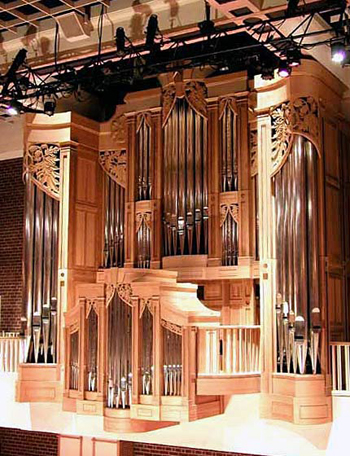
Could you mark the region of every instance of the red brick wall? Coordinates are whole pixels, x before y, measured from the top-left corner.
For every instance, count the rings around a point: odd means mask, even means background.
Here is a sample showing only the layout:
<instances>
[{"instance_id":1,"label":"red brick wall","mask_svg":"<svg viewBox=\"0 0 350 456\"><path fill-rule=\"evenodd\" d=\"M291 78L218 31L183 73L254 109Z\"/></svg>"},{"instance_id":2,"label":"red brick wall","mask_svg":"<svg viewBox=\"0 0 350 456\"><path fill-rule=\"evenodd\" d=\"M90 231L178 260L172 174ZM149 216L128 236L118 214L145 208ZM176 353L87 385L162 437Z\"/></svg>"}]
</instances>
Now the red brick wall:
<instances>
[{"instance_id":1,"label":"red brick wall","mask_svg":"<svg viewBox=\"0 0 350 456\"><path fill-rule=\"evenodd\" d=\"M121 447L121 452L120 456L128 456L131 454L134 456L190 456L188 455L194 456L256 456L254 455L237 453L229 452L215 451L206 449L202 449L182 447L164 445L152 444L137 442L133 442L133 453L131 453L130 443L128 442L121 442L120 449ZM127 444L125 446L125 455L123 449L123 444Z\"/></svg>"},{"instance_id":2,"label":"red brick wall","mask_svg":"<svg viewBox=\"0 0 350 456\"><path fill-rule=\"evenodd\" d=\"M57 456L58 452L58 437L56 434L50 433L31 431L27 431L13 428L6 428L0 427L0 456Z\"/></svg>"},{"instance_id":3,"label":"red brick wall","mask_svg":"<svg viewBox=\"0 0 350 456\"><path fill-rule=\"evenodd\" d=\"M23 232L24 196L24 186L22 180L22 158L0 161L0 284L1 306L1 315L0 330L11 331L20 331L20 323L22 299L22 266Z\"/></svg>"}]
</instances>

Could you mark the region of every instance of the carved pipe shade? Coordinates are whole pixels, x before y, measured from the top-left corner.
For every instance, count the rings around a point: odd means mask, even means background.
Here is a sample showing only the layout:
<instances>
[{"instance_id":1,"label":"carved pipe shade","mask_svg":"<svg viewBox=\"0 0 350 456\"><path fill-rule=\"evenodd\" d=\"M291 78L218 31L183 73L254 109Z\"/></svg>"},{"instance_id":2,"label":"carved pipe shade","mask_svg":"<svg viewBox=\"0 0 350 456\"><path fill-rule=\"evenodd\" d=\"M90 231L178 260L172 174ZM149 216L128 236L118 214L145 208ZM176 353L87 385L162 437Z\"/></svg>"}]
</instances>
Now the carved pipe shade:
<instances>
[{"instance_id":1,"label":"carved pipe shade","mask_svg":"<svg viewBox=\"0 0 350 456\"><path fill-rule=\"evenodd\" d=\"M319 110L317 101L312 97L301 97L291 101L287 101L276 107L271 110L272 144L271 158L272 162L272 176L276 174L283 165L287 158L291 148L293 135L298 134L304 136L312 142L319 152L320 131L319 120Z\"/></svg>"},{"instance_id":2,"label":"carved pipe shade","mask_svg":"<svg viewBox=\"0 0 350 456\"><path fill-rule=\"evenodd\" d=\"M48 195L57 200L60 200L60 146L57 144L42 143L44 144L33 144L29 146L24 156L24 175L29 174L32 182Z\"/></svg>"},{"instance_id":3,"label":"carved pipe shade","mask_svg":"<svg viewBox=\"0 0 350 456\"><path fill-rule=\"evenodd\" d=\"M125 188L126 186L126 175L127 157L127 153L125 149L120 150L116 150L104 151L100 152L99 161L102 168L108 175L114 181L121 186Z\"/></svg>"}]
</instances>

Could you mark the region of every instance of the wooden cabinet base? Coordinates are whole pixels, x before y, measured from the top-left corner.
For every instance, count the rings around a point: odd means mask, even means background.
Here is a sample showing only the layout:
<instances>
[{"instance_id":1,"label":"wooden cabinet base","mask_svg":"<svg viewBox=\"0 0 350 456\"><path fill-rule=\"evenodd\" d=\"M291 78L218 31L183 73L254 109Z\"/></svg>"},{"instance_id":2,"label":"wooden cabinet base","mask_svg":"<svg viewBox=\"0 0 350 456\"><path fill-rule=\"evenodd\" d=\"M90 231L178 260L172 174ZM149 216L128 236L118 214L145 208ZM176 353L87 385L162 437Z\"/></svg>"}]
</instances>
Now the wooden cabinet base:
<instances>
[{"instance_id":1,"label":"wooden cabinet base","mask_svg":"<svg viewBox=\"0 0 350 456\"><path fill-rule=\"evenodd\" d=\"M282 420L291 422L295 424L320 424L332 421L332 405L331 396L327 396L325 392L325 380L323 375L301 375L273 374L272 381L272 386L273 390L272 394L262 394L260 405L260 417L263 418Z\"/></svg>"},{"instance_id":2,"label":"wooden cabinet base","mask_svg":"<svg viewBox=\"0 0 350 456\"><path fill-rule=\"evenodd\" d=\"M16 384L16 400L19 402L60 402L62 399L62 386L60 380L60 365L38 364L20 364L18 371L18 380Z\"/></svg>"},{"instance_id":3,"label":"wooden cabinet base","mask_svg":"<svg viewBox=\"0 0 350 456\"><path fill-rule=\"evenodd\" d=\"M154 421L135 419L130 419L130 410L115 409L111 409L105 408L104 415L104 430L107 432L146 432L159 429L177 424L178 423L173 422L159 421Z\"/></svg>"},{"instance_id":4,"label":"wooden cabinet base","mask_svg":"<svg viewBox=\"0 0 350 456\"><path fill-rule=\"evenodd\" d=\"M76 403L76 411L78 414L87 415L97 416L101 416L103 415L104 403L100 401L84 400L77 400Z\"/></svg>"}]
</instances>

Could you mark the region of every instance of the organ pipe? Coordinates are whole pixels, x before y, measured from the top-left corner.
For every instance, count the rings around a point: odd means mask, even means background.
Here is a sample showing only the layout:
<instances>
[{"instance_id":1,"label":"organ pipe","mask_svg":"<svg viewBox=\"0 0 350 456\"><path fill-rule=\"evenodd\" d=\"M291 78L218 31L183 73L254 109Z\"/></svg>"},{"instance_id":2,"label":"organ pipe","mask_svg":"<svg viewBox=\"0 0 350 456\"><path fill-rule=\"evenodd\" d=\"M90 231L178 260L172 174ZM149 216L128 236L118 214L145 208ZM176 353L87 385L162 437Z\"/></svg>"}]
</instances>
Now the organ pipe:
<instances>
[{"instance_id":1,"label":"organ pipe","mask_svg":"<svg viewBox=\"0 0 350 456\"><path fill-rule=\"evenodd\" d=\"M151 126L147 115L140 115L139 124L137 130L137 139L136 143L137 147L137 198L139 201L152 199L152 158Z\"/></svg>"},{"instance_id":2,"label":"organ pipe","mask_svg":"<svg viewBox=\"0 0 350 456\"><path fill-rule=\"evenodd\" d=\"M132 368L131 363L132 355L131 351L132 347L132 311L131 307L121 300L116 293L108 309L108 383L107 400L107 406L110 408L125 408L130 407L131 403L132 383Z\"/></svg>"},{"instance_id":3,"label":"organ pipe","mask_svg":"<svg viewBox=\"0 0 350 456\"><path fill-rule=\"evenodd\" d=\"M303 374L307 372L317 373L318 365L318 353L321 325L319 303L318 261L317 186L317 153L313 144L302 136L297 135L293 143L291 152L283 166L275 177L276 198L275 202L276 220L277 294L276 314L277 322L278 365L281 372L291 372Z\"/></svg>"},{"instance_id":4,"label":"organ pipe","mask_svg":"<svg viewBox=\"0 0 350 456\"><path fill-rule=\"evenodd\" d=\"M163 394L166 396L181 396L182 374L182 336L166 328L163 328L163 363L164 361L163 370L163 377L164 387Z\"/></svg>"},{"instance_id":5,"label":"organ pipe","mask_svg":"<svg viewBox=\"0 0 350 456\"><path fill-rule=\"evenodd\" d=\"M70 374L69 385L70 389L74 390L78 390L79 383L79 331L74 331L70 336Z\"/></svg>"},{"instance_id":6,"label":"organ pipe","mask_svg":"<svg viewBox=\"0 0 350 456\"><path fill-rule=\"evenodd\" d=\"M94 309L95 308L91 308L87 320L87 338L86 342L87 346L87 390L93 392L97 391L97 385L98 363L98 317Z\"/></svg>"},{"instance_id":7,"label":"organ pipe","mask_svg":"<svg viewBox=\"0 0 350 456\"><path fill-rule=\"evenodd\" d=\"M141 363L141 390L143 395L151 395L153 391L153 373L154 369L153 364L153 314L149 311L147 304L144 309L143 313L141 317L142 334L142 338Z\"/></svg>"},{"instance_id":8,"label":"organ pipe","mask_svg":"<svg viewBox=\"0 0 350 456\"><path fill-rule=\"evenodd\" d=\"M125 201L125 189L105 174L104 191L105 228L104 231L104 267L123 267L124 263L124 223Z\"/></svg>"},{"instance_id":9,"label":"organ pipe","mask_svg":"<svg viewBox=\"0 0 350 456\"><path fill-rule=\"evenodd\" d=\"M222 192L234 191L238 190L238 172L237 161L236 138L236 114L229 103L227 103L224 108L220 120L221 160L221 186Z\"/></svg>"},{"instance_id":10,"label":"organ pipe","mask_svg":"<svg viewBox=\"0 0 350 456\"><path fill-rule=\"evenodd\" d=\"M207 121L192 108L185 98L178 98L172 110L164 127L164 202L163 212L164 234L164 248L166 256L179 255L203 254L207 253L208 221L208 194L207 171Z\"/></svg>"},{"instance_id":11,"label":"organ pipe","mask_svg":"<svg viewBox=\"0 0 350 456\"><path fill-rule=\"evenodd\" d=\"M151 230L144 217L143 217L139 225L137 233L137 268L150 268L151 254Z\"/></svg>"},{"instance_id":12,"label":"organ pipe","mask_svg":"<svg viewBox=\"0 0 350 456\"><path fill-rule=\"evenodd\" d=\"M221 228L222 234L222 251L223 255L222 260L222 264L225 266L232 266L238 264L238 224L232 215L230 210L227 215L223 223Z\"/></svg>"},{"instance_id":13,"label":"organ pipe","mask_svg":"<svg viewBox=\"0 0 350 456\"><path fill-rule=\"evenodd\" d=\"M26 173L25 180L25 199L25 236L24 259L24 281L25 279L23 302L23 322L26 322L26 333L27 343L26 362L56 362L57 318L57 285L58 263L58 230L59 202L48 195L31 182L30 175Z\"/></svg>"}]
</instances>

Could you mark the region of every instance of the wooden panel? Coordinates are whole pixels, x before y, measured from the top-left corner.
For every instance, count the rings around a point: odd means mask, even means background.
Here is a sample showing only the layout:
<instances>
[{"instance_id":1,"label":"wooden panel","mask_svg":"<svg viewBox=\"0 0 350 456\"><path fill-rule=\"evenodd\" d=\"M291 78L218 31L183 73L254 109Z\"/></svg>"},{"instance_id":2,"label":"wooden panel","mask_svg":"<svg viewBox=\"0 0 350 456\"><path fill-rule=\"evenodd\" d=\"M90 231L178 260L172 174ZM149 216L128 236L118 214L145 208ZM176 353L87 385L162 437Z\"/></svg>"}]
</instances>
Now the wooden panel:
<instances>
[{"instance_id":1,"label":"wooden panel","mask_svg":"<svg viewBox=\"0 0 350 456\"><path fill-rule=\"evenodd\" d=\"M323 139L324 141L325 163L325 169L326 175L335 179L339 181L339 160L338 137L338 132L336 126L325 119L324 124L324 135Z\"/></svg>"},{"instance_id":2,"label":"wooden panel","mask_svg":"<svg viewBox=\"0 0 350 456\"><path fill-rule=\"evenodd\" d=\"M328 301L329 317L330 329L331 341L339 341L343 340L344 334L344 326L345 320L343 303L342 294L342 277L338 275L330 274L328 276Z\"/></svg>"},{"instance_id":3,"label":"wooden panel","mask_svg":"<svg viewBox=\"0 0 350 456\"><path fill-rule=\"evenodd\" d=\"M200 395L216 395L247 394L260 392L260 374L255 376L227 377L228 378L216 377L201 377L197 379L197 393Z\"/></svg>"},{"instance_id":4,"label":"wooden panel","mask_svg":"<svg viewBox=\"0 0 350 456\"><path fill-rule=\"evenodd\" d=\"M95 213L86 212L86 219L85 234L86 232L85 241L85 265L89 267L96 267L96 227L97 217Z\"/></svg>"},{"instance_id":5,"label":"wooden panel","mask_svg":"<svg viewBox=\"0 0 350 456\"><path fill-rule=\"evenodd\" d=\"M73 246L74 250L74 266L84 266L85 249L84 251L85 245L86 221L86 216L85 212L77 209L75 215L75 242Z\"/></svg>"},{"instance_id":6,"label":"wooden panel","mask_svg":"<svg viewBox=\"0 0 350 456\"><path fill-rule=\"evenodd\" d=\"M341 233L341 222L340 213L341 209L340 204L340 192L337 188L330 185L326 185L326 209L327 247L327 252L329 259L330 263L341 263L342 250Z\"/></svg>"},{"instance_id":7,"label":"wooden panel","mask_svg":"<svg viewBox=\"0 0 350 456\"><path fill-rule=\"evenodd\" d=\"M76 200L82 203L94 204L96 201L96 167L97 163L91 160L86 159L78 156L77 163L76 188Z\"/></svg>"}]
</instances>

